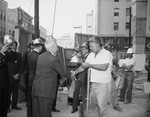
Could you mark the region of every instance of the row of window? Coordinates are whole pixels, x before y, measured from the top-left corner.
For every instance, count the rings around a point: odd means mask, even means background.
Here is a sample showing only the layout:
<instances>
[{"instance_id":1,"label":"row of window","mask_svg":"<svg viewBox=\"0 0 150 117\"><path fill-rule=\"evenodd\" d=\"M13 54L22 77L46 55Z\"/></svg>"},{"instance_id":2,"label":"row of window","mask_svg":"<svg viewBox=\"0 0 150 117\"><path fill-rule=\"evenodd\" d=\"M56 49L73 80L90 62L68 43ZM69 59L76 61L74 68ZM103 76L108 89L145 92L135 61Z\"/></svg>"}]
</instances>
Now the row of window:
<instances>
[{"instance_id":1,"label":"row of window","mask_svg":"<svg viewBox=\"0 0 150 117\"><path fill-rule=\"evenodd\" d=\"M12 35L14 38L15 34L15 31L14 30L10 31L12 30L9 30L9 35Z\"/></svg>"},{"instance_id":2,"label":"row of window","mask_svg":"<svg viewBox=\"0 0 150 117\"><path fill-rule=\"evenodd\" d=\"M0 9L0 21L3 21L1 20L6 21L6 12Z\"/></svg>"},{"instance_id":3,"label":"row of window","mask_svg":"<svg viewBox=\"0 0 150 117\"><path fill-rule=\"evenodd\" d=\"M27 22L32 22L30 16L29 16L22 11L20 10L18 10L18 16L24 20L29 21Z\"/></svg>"},{"instance_id":4,"label":"row of window","mask_svg":"<svg viewBox=\"0 0 150 117\"><path fill-rule=\"evenodd\" d=\"M114 16L119 16L119 8L114 8ZM126 16L130 16L130 8L126 8Z\"/></svg>"},{"instance_id":5,"label":"row of window","mask_svg":"<svg viewBox=\"0 0 150 117\"><path fill-rule=\"evenodd\" d=\"M114 22L114 30L119 30L119 22ZM127 31L130 27L130 23L128 22L126 22L126 27L125 27Z\"/></svg>"},{"instance_id":6,"label":"row of window","mask_svg":"<svg viewBox=\"0 0 150 117\"><path fill-rule=\"evenodd\" d=\"M114 0L114 2L119 2L119 0ZM126 0L126 2L131 2L131 0Z\"/></svg>"},{"instance_id":7,"label":"row of window","mask_svg":"<svg viewBox=\"0 0 150 117\"><path fill-rule=\"evenodd\" d=\"M1 36L5 35L5 29L6 31L5 27L0 26L0 36Z\"/></svg>"},{"instance_id":8,"label":"row of window","mask_svg":"<svg viewBox=\"0 0 150 117\"><path fill-rule=\"evenodd\" d=\"M117 38L117 37L109 37L109 38L107 37L107 38L103 38L103 41L104 43L110 43L110 44L119 44L120 43L120 39L122 39L124 41L124 44L128 44L129 43L129 38L120 38L119 37ZM119 38L119 39L118 38ZM121 41L122 42L122 41Z\"/></svg>"}]
</instances>

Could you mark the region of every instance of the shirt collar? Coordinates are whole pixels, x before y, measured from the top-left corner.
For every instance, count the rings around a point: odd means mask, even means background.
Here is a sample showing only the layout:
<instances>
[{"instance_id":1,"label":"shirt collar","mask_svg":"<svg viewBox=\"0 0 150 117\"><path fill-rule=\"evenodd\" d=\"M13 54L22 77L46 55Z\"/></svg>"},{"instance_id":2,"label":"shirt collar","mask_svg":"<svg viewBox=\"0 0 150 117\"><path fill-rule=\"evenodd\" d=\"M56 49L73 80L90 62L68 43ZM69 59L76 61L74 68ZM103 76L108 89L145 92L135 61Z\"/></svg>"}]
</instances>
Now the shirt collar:
<instances>
[{"instance_id":1,"label":"shirt collar","mask_svg":"<svg viewBox=\"0 0 150 117\"><path fill-rule=\"evenodd\" d=\"M39 53L41 53L36 49L32 49L35 51Z\"/></svg>"},{"instance_id":2,"label":"shirt collar","mask_svg":"<svg viewBox=\"0 0 150 117\"><path fill-rule=\"evenodd\" d=\"M54 56L56 56L52 51L48 51Z\"/></svg>"}]
</instances>

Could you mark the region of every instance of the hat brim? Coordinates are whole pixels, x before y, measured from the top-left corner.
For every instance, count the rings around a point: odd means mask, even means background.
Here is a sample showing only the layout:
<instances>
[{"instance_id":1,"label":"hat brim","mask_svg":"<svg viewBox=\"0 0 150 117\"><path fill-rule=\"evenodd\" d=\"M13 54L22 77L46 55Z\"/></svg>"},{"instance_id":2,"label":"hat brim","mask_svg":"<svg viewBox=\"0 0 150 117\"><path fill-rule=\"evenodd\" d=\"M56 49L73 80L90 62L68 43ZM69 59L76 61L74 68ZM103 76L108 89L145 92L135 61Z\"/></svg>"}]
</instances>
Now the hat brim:
<instances>
[{"instance_id":1,"label":"hat brim","mask_svg":"<svg viewBox=\"0 0 150 117\"><path fill-rule=\"evenodd\" d=\"M43 45L45 44L33 44L33 46Z\"/></svg>"}]
</instances>

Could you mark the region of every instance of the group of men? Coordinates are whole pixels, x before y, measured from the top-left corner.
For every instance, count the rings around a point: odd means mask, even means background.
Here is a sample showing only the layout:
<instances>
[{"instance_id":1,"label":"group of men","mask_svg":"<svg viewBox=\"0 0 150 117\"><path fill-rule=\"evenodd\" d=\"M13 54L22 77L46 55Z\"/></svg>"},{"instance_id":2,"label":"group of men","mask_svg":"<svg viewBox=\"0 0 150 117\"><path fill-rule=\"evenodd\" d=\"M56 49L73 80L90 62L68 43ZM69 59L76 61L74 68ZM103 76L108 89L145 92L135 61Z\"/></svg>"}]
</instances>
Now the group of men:
<instances>
[{"instance_id":1,"label":"group of men","mask_svg":"<svg viewBox=\"0 0 150 117\"><path fill-rule=\"evenodd\" d=\"M51 39L51 40L45 42L45 45L43 42L40 38L34 40L32 44L30 44L30 48L32 45L33 47L34 48L24 54L23 58L22 60L21 54L18 53L17 50L18 43L15 41L9 44L5 44L1 47L0 52L0 116L3 117L7 117L7 113L11 109L21 110L21 108L17 106L18 96L18 87L20 79L20 75L23 73L26 77L26 86L27 90L26 97L28 98L27 103L27 116L30 117L51 117L51 113L52 103L55 107L56 103L56 102L52 101L56 98L56 92L58 85L57 81L60 74L61 78L71 77L71 72L69 71L67 72L63 70L62 65L59 58L57 57L57 53L58 47L55 39ZM57 112L60 110L58 110L54 107L53 111ZM6 35L10 38L12 38L12 36L8 35ZM46 50L42 51L45 46ZM40 110L36 110L39 109L40 107ZM38 79L41 78L43 79ZM12 97L12 102L11 100Z\"/></svg>"},{"instance_id":2,"label":"group of men","mask_svg":"<svg viewBox=\"0 0 150 117\"><path fill-rule=\"evenodd\" d=\"M36 39L33 41L34 49L27 54L27 58L29 70L29 78L27 83L29 87L28 90L28 106L27 104L28 109L27 116L30 117L52 117L51 110L52 112L52 106L56 96L58 85L58 73L62 79L70 78L74 78L76 75L76 84L78 89L75 89L74 95L74 99L77 95L76 101L75 99L73 103L73 108L71 112L73 113L77 111L78 109L77 105L74 104L78 104L79 90L80 86L82 90L82 100L85 105L86 94L87 72L88 68L90 72L91 91L90 94L90 105L91 109L98 110L98 117L107 117L107 112L108 98L110 95L110 88L112 79L112 75L113 57L112 53L104 48L100 37L94 36L89 39L89 41L82 44L81 49L83 56L83 61L79 67L74 71L65 71L62 66L61 62L57 55L58 47L55 39L53 38L43 43L41 39ZM8 100L6 100L7 95L9 95L8 91L7 93L9 81L8 70L9 61L14 61L16 64L16 59L15 59L9 55L9 45L4 45L0 51L0 75L2 76L0 79L0 115L4 115L1 117L7 117L7 113L8 105L7 107ZM126 78L124 80L125 85L122 87L122 91L120 101L126 101L126 104L131 103L132 87L134 78L133 75L133 69L135 62L133 56L133 51L125 60L120 67L124 70L126 74ZM19 72L15 72L12 78L16 80L19 76L21 70L17 71ZM45 52L41 52L43 47L45 47ZM19 109L16 104L13 108ZM92 113L95 114L97 113Z\"/></svg>"},{"instance_id":3,"label":"group of men","mask_svg":"<svg viewBox=\"0 0 150 117\"><path fill-rule=\"evenodd\" d=\"M91 38L90 39L88 43L89 45L89 50L87 46L83 49L87 49L88 56L87 57L83 62L80 67L73 72L73 76L76 76L75 88L73 98L73 108L71 112L72 113L78 111L78 102L80 90L80 86L81 88L82 100L85 105L86 105L85 101L84 100L88 97L85 97L86 93L86 89L84 92L85 86L86 88L85 82L87 82L87 74L83 76L79 76L88 69L90 69L90 75L91 81L90 79L91 84L90 101L90 107L89 107L91 111L92 112L92 110L96 110L95 107L97 108L99 117L106 117L107 115L107 104L108 104L110 100L112 104L114 109L118 111L122 111L122 110L119 105L118 101L124 101L125 101L124 104L128 104L131 103L132 97L132 90L134 78L134 71L135 61L133 56L134 52L132 48L127 49L127 55L126 59L122 60L124 61L120 66L118 62L114 62L114 58L112 54L109 49L110 48L105 48L101 41L101 38L96 36ZM114 75L116 76L121 75L119 76L123 78L122 84L123 84L121 88L119 100L118 99L118 92L117 88L118 88L115 83L116 77L115 79L112 73L114 65L116 70L117 69L116 73ZM118 74L119 69L122 69L121 73ZM83 50L81 45L81 54ZM91 116L96 113L92 113L91 113L90 117ZM110 97L109 99L107 98ZM83 81L84 78L84 82Z\"/></svg>"}]
</instances>

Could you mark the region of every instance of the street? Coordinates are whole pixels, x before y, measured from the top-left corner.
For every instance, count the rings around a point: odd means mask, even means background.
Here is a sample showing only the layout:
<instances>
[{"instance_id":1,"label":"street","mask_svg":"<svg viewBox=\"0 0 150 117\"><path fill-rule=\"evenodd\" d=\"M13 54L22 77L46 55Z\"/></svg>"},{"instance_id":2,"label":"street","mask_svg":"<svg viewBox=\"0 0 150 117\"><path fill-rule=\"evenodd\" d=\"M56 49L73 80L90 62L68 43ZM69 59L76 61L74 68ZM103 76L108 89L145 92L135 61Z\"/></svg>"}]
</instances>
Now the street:
<instances>
[{"instance_id":1,"label":"street","mask_svg":"<svg viewBox=\"0 0 150 117\"><path fill-rule=\"evenodd\" d=\"M146 112L147 109L150 109L150 103L147 103L148 99L148 94L145 94L143 90L143 85L142 85L145 80L146 82L147 76L147 74L145 73L137 73L137 75L134 82L133 95L133 100L131 104L123 104L123 102L119 102L120 106L123 110L122 112L119 112L113 109L110 103L108 110L108 117L148 117L150 116L150 112ZM68 105L67 108L61 107L56 107L62 111L57 113L53 112L52 111L52 116L55 117L79 117L79 112L77 112L73 114L71 113L72 107L73 106ZM13 110L8 115L8 117L26 117L26 105L25 103L21 103L19 104L18 105L23 108L22 109L21 111ZM93 117L92 115L91 117Z\"/></svg>"}]
</instances>

